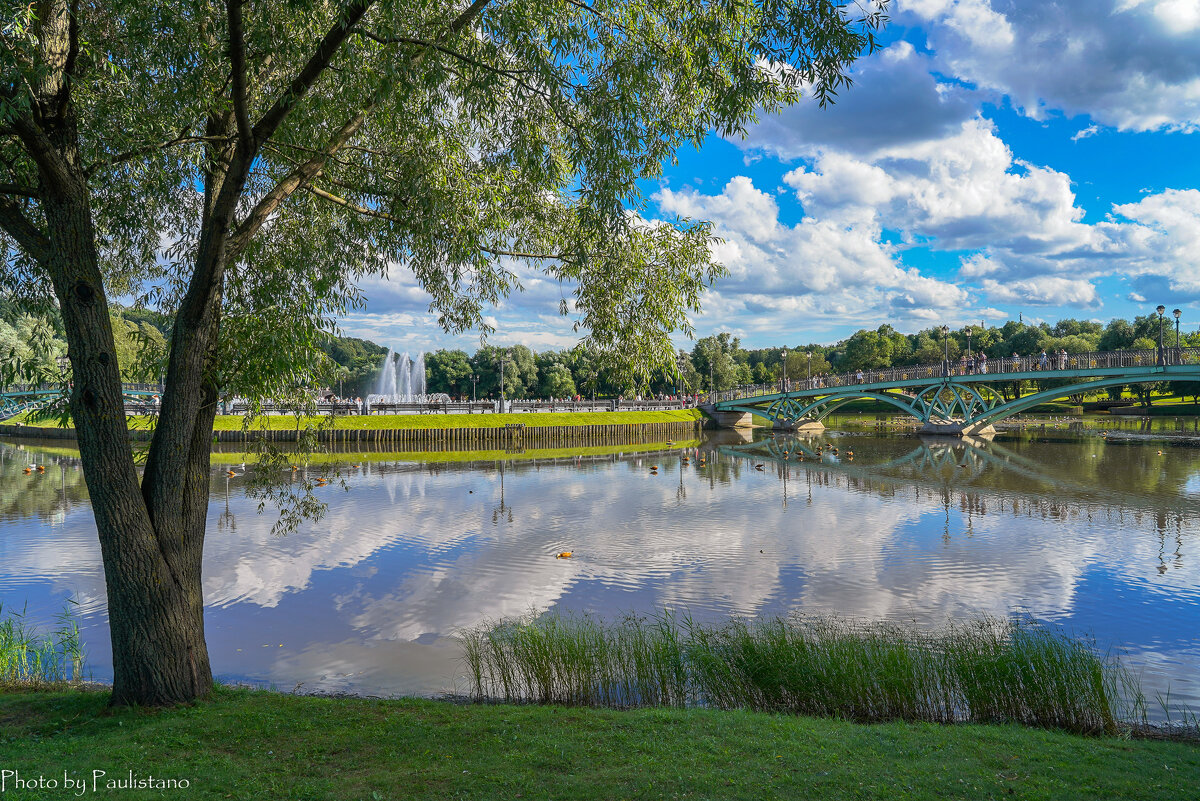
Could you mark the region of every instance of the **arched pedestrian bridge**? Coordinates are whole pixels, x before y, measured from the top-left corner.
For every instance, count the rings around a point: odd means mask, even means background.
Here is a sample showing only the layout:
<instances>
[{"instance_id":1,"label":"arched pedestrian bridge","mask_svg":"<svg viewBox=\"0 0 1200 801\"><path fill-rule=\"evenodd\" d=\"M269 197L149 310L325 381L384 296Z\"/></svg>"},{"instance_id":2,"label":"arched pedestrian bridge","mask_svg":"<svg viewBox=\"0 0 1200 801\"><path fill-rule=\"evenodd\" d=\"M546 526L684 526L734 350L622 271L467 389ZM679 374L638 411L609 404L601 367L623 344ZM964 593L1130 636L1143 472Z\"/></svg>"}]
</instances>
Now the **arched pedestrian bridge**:
<instances>
[{"instance_id":1,"label":"arched pedestrian bridge","mask_svg":"<svg viewBox=\"0 0 1200 801\"><path fill-rule=\"evenodd\" d=\"M983 434L993 431L992 424L1046 402L1114 386L1167 381L1200 382L1200 348L1169 348L1162 351L1123 351L1003 358L982 362L973 370L962 363L905 366L801 379L786 387L762 386L717 393L705 408L722 427L750 425L750 413L769 418L778 429L823 429L822 420L838 408L855 400L869 399L886 403L922 422L922 432L960 435Z\"/></svg>"},{"instance_id":2,"label":"arched pedestrian bridge","mask_svg":"<svg viewBox=\"0 0 1200 801\"><path fill-rule=\"evenodd\" d=\"M0 393L0 422L29 410L38 408L63 396L63 387L56 385L11 386ZM156 384L122 384L122 391L127 411L139 411L154 405L154 398L161 395L163 388Z\"/></svg>"}]
</instances>

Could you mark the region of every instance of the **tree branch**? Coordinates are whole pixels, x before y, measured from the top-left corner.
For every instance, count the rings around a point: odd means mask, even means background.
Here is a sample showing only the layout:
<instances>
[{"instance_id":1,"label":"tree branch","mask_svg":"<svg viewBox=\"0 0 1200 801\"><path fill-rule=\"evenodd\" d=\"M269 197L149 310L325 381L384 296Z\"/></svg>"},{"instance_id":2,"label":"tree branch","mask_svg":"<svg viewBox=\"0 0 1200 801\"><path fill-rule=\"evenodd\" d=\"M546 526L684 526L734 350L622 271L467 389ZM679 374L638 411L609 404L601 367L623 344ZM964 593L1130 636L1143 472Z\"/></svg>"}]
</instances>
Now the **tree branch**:
<instances>
[{"instance_id":1,"label":"tree branch","mask_svg":"<svg viewBox=\"0 0 1200 801\"><path fill-rule=\"evenodd\" d=\"M15 202L7 198L0 198L0 227L9 235L37 262L43 264L49 257L50 242L38 227L34 225Z\"/></svg>"},{"instance_id":2,"label":"tree branch","mask_svg":"<svg viewBox=\"0 0 1200 801\"><path fill-rule=\"evenodd\" d=\"M170 140L137 148L117 154L109 159L94 163L84 171L85 177L90 178L102 169L131 160L138 157L184 144L211 143L225 143L231 140L228 136L180 136Z\"/></svg>"},{"instance_id":3,"label":"tree branch","mask_svg":"<svg viewBox=\"0 0 1200 801\"><path fill-rule=\"evenodd\" d=\"M359 22L373 4L375 0L353 0L346 9L344 16L335 23L323 38L316 50L297 76L290 82L287 90L254 125L251 131L251 142L264 142L269 139L291 110L315 83Z\"/></svg>"},{"instance_id":4,"label":"tree branch","mask_svg":"<svg viewBox=\"0 0 1200 801\"><path fill-rule=\"evenodd\" d=\"M379 99L375 99L361 109L332 136L321 153L299 166L282 179L278 184L263 196L247 216L229 235L228 256L231 263L237 259L241 252L266 221L292 193L306 185L322 171L327 160L338 152L354 135L377 105Z\"/></svg>"},{"instance_id":5,"label":"tree branch","mask_svg":"<svg viewBox=\"0 0 1200 801\"><path fill-rule=\"evenodd\" d=\"M403 221L393 215L365 207L312 185L304 186L306 191L335 204L341 206L361 215L399 223Z\"/></svg>"},{"instance_id":6,"label":"tree branch","mask_svg":"<svg viewBox=\"0 0 1200 801\"><path fill-rule=\"evenodd\" d=\"M451 38L456 35L474 20L482 11L489 4L490 0L476 0L471 5L450 24L447 37L439 37L439 39L447 38Z\"/></svg>"},{"instance_id":7,"label":"tree branch","mask_svg":"<svg viewBox=\"0 0 1200 801\"><path fill-rule=\"evenodd\" d=\"M29 117L18 117L12 121L13 127L29 155L38 167L43 177L48 178L57 189L68 186L72 180L71 170L59 151L39 125Z\"/></svg>"},{"instance_id":8,"label":"tree branch","mask_svg":"<svg viewBox=\"0 0 1200 801\"><path fill-rule=\"evenodd\" d=\"M525 70L510 70L487 64L437 42L410 37L384 37L369 31L364 30L356 32L361 36L381 44L408 44L436 50L463 62L494 73L519 80L517 76L531 71Z\"/></svg>"},{"instance_id":9,"label":"tree branch","mask_svg":"<svg viewBox=\"0 0 1200 801\"><path fill-rule=\"evenodd\" d=\"M256 151L247 110L248 96L242 10L243 0L227 0L226 4L228 21L228 29L232 87L232 102L236 118L238 134L243 148L248 152Z\"/></svg>"},{"instance_id":10,"label":"tree branch","mask_svg":"<svg viewBox=\"0 0 1200 801\"><path fill-rule=\"evenodd\" d=\"M484 252L499 257L507 257L546 260L546 259L566 262L570 263L571 260L566 258L565 254L541 253L535 253L519 251L512 251L486 247L480 249Z\"/></svg>"},{"instance_id":11,"label":"tree branch","mask_svg":"<svg viewBox=\"0 0 1200 801\"><path fill-rule=\"evenodd\" d=\"M228 259L233 262L274 212L297 190L306 186L321 173L327 161L347 145L382 100L389 84L385 81L381 83L375 97L349 119L328 141L322 151L287 175L259 201L243 221L228 235ZM316 80L374 0L354 0L342 25L336 26L328 33L318 49L291 85L295 88L278 101L253 128L254 142L266 142L294 104ZM438 41L454 37L476 18L491 0L476 0L451 22L445 34L438 37ZM423 60L427 48L414 58L414 67Z\"/></svg>"},{"instance_id":12,"label":"tree branch","mask_svg":"<svg viewBox=\"0 0 1200 801\"><path fill-rule=\"evenodd\" d=\"M13 195L26 197L36 199L40 198L40 194L36 188L10 183L0 183L0 194L5 195Z\"/></svg>"}]
</instances>

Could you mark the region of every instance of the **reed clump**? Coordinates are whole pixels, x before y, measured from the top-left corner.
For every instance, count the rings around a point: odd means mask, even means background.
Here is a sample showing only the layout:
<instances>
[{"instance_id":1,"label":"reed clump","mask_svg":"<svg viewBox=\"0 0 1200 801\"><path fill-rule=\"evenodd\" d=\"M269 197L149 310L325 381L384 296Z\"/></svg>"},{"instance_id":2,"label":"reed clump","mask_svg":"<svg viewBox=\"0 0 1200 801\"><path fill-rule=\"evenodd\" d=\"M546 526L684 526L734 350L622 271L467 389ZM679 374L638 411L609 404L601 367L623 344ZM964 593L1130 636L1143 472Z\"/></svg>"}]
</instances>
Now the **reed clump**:
<instances>
[{"instance_id":1,"label":"reed clump","mask_svg":"<svg viewBox=\"0 0 1200 801\"><path fill-rule=\"evenodd\" d=\"M56 617L56 629L47 634L39 634L26 624L24 609L19 612L4 609L0 604L0 688L17 686L41 688L83 680L84 654L78 623L68 608Z\"/></svg>"},{"instance_id":2,"label":"reed clump","mask_svg":"<svg viewBox=\"0 0 1200 801\"><path fill-rule=\"evenodd\" d=\"M1140 710L1143 701L1135 679L1114 655L1098 653L1094 644L1034 622L988 618L929 631L887 622L863 622L834 617L795 616L705 624L668 614L650 617L627 615L609 623L588 614L551 614L486 624L463 634L465 659L477 699L595 706L703 706L838 717L862 721L1008 722L1087 733L1115 733L1118 722Z\"/></svg>"}]
</instances>

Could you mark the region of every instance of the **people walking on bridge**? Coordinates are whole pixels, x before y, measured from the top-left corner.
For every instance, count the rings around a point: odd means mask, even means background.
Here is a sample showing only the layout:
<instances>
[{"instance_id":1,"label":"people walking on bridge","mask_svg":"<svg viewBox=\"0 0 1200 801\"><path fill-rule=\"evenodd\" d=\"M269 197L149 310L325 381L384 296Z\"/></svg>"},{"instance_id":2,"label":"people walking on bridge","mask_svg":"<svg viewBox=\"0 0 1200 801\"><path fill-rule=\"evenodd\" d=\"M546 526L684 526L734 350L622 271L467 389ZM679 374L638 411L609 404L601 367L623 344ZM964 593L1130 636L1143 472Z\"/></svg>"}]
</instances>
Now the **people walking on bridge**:
<instances>
[{"instance_id":1,"label":"people walking on bridge","mask_svg":"<svg viewBox=\"0 0 1200 801\"><path fill-rule=\"evenodd\" d=\"M1045 370L1049 369L1049 361L1048 356L1045 350L1043 349L1040 354L1039 361L1039 366L1041 370Z\"/></svg>"},{"instance_id":2,"label":"people walking on bridge","mask_svg":"<svg viewBox=\"0 0 1200 801\"><path fill-rule=\"evenodd\" d=\"M982 374L987 374L987 357L986 353L981 353L979 359L979 372Z\"/></svg>"},{"instance_id":3,"label":"people walking on bridge","mask_svg":"<svg viewBox=\"0 0 1200 801\"><path fill-rule=\"evenodd\" d=\"M1063 370L1067 369L1068 361L1068 352L1064 349L1060 349L1058 356L1059 360L1059 369Z\"/></svg>"},{"instance_id":4,"label":"people walking on bridge","mask_svg":"<svg viewBox=\"0 0 1200 801\"><path fill-rule=\"evenodd\" d=\"M1020 372L1021 364L1021 357L1015 350L1012 355L1012 368L1011 372Z\"/></svg>"}]
</instances>

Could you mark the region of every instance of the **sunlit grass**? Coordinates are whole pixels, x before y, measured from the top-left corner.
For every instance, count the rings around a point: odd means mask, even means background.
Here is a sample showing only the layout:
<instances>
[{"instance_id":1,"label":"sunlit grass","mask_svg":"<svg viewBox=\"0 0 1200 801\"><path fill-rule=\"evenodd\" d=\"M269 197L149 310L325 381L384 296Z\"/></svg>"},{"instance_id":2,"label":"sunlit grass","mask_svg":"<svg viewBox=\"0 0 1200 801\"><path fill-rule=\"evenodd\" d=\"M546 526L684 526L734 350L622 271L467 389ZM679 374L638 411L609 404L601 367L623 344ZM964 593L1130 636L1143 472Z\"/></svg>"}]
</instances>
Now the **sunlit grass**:
<instances>
[{"instance_id":1,"label":"sunlit grass","mask_svg":"<svg viewBox=\"0 0 1200 801\"><path fill-rule=\"evenodd\" d=\"M451 414L341 415L330 420L326 416L299 417L288 414L263 415L254 419L249 426L251 430L291 430L332 424L333 430L376 430L474 428L504 428L507 424L520 423L530 427L563 426L620 425L689 422L703 419L703 414L697 409L654 411L590 412ZM215 418L214 431L241 431L246 422L242 415L219 415ZM20 423L28 426L55 427L58 420L39 420L23 413L3 422L10 424ZM146 428L154 418L136 415L130 417L130 428Z\"/></svg>"},{"instance_id":2,"label":"sunlit grass","mask_svg":"<svg viewBox=\"0 0 1200 801\"><path fill-rule=\"evenodd\" d=\"M24 611L5 610L0 603L0 688L13 686L40 687L77 681L82 678L84 655L78 624L68 608L57 617L57 629L47 634L39 634L26 624Z\"/></svg>"},{"instance_id":3,"label":"sunlit grass","mask_svg":"<svg viewBox=\"0 0 1200 801\"><path fill-rule=\"evenodd\" d=\"M1118 722L1143 713L1143 698L1132 675L1113 657L1099 654L1091 644L1035 623L986 618L930 631L884 622L867 623L832 617L794 617L706 624L668 614L651 618L627 616L609 624L590 615L550 614L541 617L501 621L463 633L464 656L478 698L594 706L702 706L836 717L861 721L906 720L913 721L1015 723L1087 733L1114 733Z\"/></svg>"}]
</instances>

